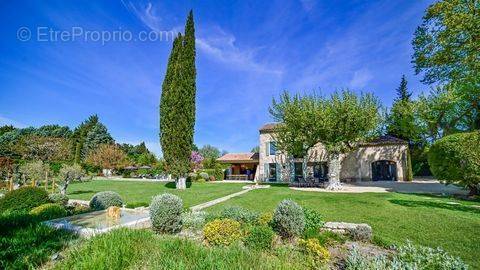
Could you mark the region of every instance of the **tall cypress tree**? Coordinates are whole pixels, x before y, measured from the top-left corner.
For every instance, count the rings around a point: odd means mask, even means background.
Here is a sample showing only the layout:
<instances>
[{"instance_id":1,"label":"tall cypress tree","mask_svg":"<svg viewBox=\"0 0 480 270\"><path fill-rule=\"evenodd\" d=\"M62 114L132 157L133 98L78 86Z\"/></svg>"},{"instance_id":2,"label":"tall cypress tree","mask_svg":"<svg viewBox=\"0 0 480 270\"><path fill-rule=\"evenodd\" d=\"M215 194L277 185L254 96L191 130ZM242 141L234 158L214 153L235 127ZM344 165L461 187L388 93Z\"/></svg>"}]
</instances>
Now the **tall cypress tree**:
<instances>
[{"instance_id":1,"label":"tall cypress tree","mask_svg":"<svg viewBox=\"0 0 480 270\"><path fill-rule=\"evenodd\" d=\"M173 47L169 58L165 78L162 87L162 91L160 105L160 141L167 171L177 179L177 188L185 189L185 177L190 169L190 157L193 145L193 140L195 120L196 73L195 62L195 42L193 12L190 11L186 24L184 37L180 33L175 39L173 43Z\"/></svg>"}]
</instances>

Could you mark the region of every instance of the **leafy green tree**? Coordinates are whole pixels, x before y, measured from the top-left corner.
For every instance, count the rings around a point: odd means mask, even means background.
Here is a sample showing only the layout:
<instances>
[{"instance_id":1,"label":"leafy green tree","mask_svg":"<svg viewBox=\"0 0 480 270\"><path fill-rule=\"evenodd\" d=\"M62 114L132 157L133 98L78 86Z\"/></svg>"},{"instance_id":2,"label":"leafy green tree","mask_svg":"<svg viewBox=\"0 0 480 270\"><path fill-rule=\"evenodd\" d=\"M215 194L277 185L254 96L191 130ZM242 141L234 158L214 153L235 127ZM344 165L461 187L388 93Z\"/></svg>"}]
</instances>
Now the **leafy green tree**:
<instances>
[{"instance_id":1,"label":"leafy green tree","mask_svg":"<svg viewBox=\"0 0 480 270\"><path fill-rule=\"evenodd\" d=\"M186 175L190 168L190 156L193 146L193 139L195 120L196 71L195 64L195 38L194 29L193 12L191 11L187 19L184 37L180 34L175 38L171 54L169 59L166 73L162 88L160 107L160 140L167 170L177 181L177 188L182 189L186 188L185 181Z\"/></svg>"},{"instance_id":2,"label":"leafy green tree","mask_svg":"<svg viewBox=\"0 0 480 270\"><path fill-rule=\"evenodd\" d=\"M74 162L78 164L82 161L84 157L84 153L83 151L86 137L88 133L99 121L99 119L97 115L91 115L88 119L84 121L77 127L75 129L72 135L72 151L74 158Z\"/></svg>"},{"instance_id":3,"label":"leafy green tree","mask_svg":"<svg viewBox=\"0 0 480 270\"><path fill-rule=\"evenodd\" d=\"M434 143L429 150L428 159L432 172L436 178L448 184L454 183L459 184L469 189L471 195L478 195L480 188L480 131L466 133L459 133L446 136Z\"/></svg>"},{"instance_id":4,"label":"leafy green tree","mask_svg":"<svg viewBox=\"0 0 480 270\"><path fill-rule=\"evenodd\" d=\"M115 142L114 141L107 129L106 126L99 122L97 122L88 132L85 138L84 146L83 151L84 156L88 155L88 153L103 144L112 144Z\"/></svg>"},{"instance_id":5,"label":"leafy green tree","mask_svg":"<svg viewBox=\"0 0 480 270\"><path fill-rule=\"evenodd\" d=\"M216 159L220 157L220 151L218 148L208 144L207 144L198 150L198 153L205 158L214 159Z\"/></svg>"},{"instance_id":6,"label":"leafy green tree","mask_svg":"<svg viewBox=\"0 0 480 270\"><path fill-rule=\"evenodd\" d=\"M260 151L260 149L258 145L254 147L253 147L250 152L255 153L259 153Z\"/></svg>"},{"instance_id":7,"label":"leafy green tree","mask_svg":"<svg viewBox=\"0 0 480 270\"><path fill-rule=\"evenodd\" d=\"M47 173L51 172L50 171L50 167L45 163L39 160L35 161L32 161L24 164L20 166L19 170L21 174L23 174L26 178L28 180L38 183L45 179Z\"/></svg>"},{"instance_id":8,"label":"leafy green tree","mask_svg":"<svg viewBox=\"0 0 480 270\"><path fill-rule=\"evenodd\" d=\"M16 129L13 125L3 125L5 126L1 126L0 129L0 137L5 133L12 131Z\"/></svg>"},{"instance_id":9,"label":"leafy green tree","mask_svg":"<svg viewBox=\"0 0 480 270\"><path fill-rule=\"evenodd\" d=\"M60 190L61 194L66 195L66 193L68 186L72 181L76 180L80 180L83 175L84 175L84 171L80 165L76 164L71 165L65 164L64 164L60 170L58 176L57 176L59 181L61 185L61 189Z\"/></svg>"},{"instance_id":10,"label":"leafy green tree","mask_svg":"<svg viewBox=\"0 0 480 270\"><path fill-rule=\"evenodd\" d=\"M407 169L406 180L410 182L413 178L410 153L414 147L419 145L420 134L420 130L415 118L415 108L414 103L411 99L412 93L408 91L407 80L403 74L399 88L397 88L397 95L387 118L387 133L392 136L405 140L409 142L409 151L407 159L408 160Z\"/></svg>"},{"instance_id":11,"label":"leafy green tree","mask_svg":"<svg viewBox=\"0 0 480 270\"><path fill-rule=\"evenodd\" d=\"M477 0L441 0L428 7L424 16L422 24L416 30L413 42L414 53L413 58L416 74L423 74L423 82L429 84L436 84L443 87L448 87L447 91L451 92L458 99L453 104L455 113L452 119L463 125L463 130L474 130L480 128L480 38L480 6ZM457 125L457 123L450 123L450 126Z\"/></svg>"},{"instance_id":12,"label":"leafy green tree","mask_svg":"<svg viewBox=\"0 0 480 270\"><path fill-rule=\"evenodd\" d=\"M278 149L294 158L303 158L305 164L309 158L310 149L318 143L322 143L325 147L328 154L329 170L329 189L340 189L340 171L341 167L340 156L353 150L362 142L377 134L381 118L379 110L380 106L378 99L371 94L364 94L358 95L351 91L345 90L341 92L335 92L328 98L316 95L308 95L304 96L296 95L292 97L286 92L280 97L278 102L274 99L269 110L274 120L280 123L276 126L274 135Z\"/></svg>"}]
</instances>

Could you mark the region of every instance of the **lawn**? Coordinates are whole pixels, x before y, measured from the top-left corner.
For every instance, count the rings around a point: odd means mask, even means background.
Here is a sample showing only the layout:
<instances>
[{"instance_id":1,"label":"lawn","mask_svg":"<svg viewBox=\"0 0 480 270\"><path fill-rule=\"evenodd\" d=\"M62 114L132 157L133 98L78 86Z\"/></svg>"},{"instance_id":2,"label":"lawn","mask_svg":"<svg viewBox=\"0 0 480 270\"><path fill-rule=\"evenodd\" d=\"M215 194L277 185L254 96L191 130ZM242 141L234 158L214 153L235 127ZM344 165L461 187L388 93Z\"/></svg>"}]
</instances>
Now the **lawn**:
<instances>
[{"instance_id":1,"label":"lawn","mask_svg":"<svg viewBox=\"0 0 480 270\"><path fill-rule=\"evenodd\" d=\"M173 182L168 183L162 182L119 181L99 180L94 180L89 182L75 183L69 185L67 192L70 199L90 200L95 193L108 190L118 192L123 199L128 204L136 204L140 203L149 204L153 196L167 192L180 196L183 200L185 207L189 207L237 192L242 190L242 187L246 184L236 183L202 183L194 182L190 187L183 191L176 190Z\"/></svg>"},{"instance_id":2,"label":"lawn","mask_svg":"<svg viewBox=\"0 0 480 270\"><path fill-rule=\"evenodd\" d=\"M474 269L480 269L480 233L480 208L471 207L472 203L480 206L480 202L469 202L435 196L392 193L364 193L360 194L342 193L331 193L296 191L284 186L275 186L268 189L255 190L207 209L212 212L220 211L224 207L228 205L238 205L261 212L273 211L276 205L285 198L293 199L300 204L320 211L324 216L326 221L340 221L370 224L373 229L376 241L386 245L403 243L408 239L417 244L434 247L439 246L453 255L459 256Z\"/></svg>"}]
</instances>

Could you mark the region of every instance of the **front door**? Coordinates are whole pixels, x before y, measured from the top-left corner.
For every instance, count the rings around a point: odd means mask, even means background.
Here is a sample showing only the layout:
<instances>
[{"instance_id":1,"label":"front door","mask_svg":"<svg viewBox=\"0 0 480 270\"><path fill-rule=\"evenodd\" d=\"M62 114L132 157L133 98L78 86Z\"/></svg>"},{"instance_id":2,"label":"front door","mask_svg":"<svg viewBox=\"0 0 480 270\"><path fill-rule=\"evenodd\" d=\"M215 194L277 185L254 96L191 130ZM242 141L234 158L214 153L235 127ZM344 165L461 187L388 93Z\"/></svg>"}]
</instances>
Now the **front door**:
<instances>
[{"instance_id":1,"label":"front door","mask_svg":"<svg viewBox=\"0 0 480 270\"><path fill-rule=\"evenodd\" d=\"M372 180L375 181L396 181L397 179L397 175L396 164L394 161L382 160L380 161L376 161L372 163Z\"/></svg>"}]
</instances>

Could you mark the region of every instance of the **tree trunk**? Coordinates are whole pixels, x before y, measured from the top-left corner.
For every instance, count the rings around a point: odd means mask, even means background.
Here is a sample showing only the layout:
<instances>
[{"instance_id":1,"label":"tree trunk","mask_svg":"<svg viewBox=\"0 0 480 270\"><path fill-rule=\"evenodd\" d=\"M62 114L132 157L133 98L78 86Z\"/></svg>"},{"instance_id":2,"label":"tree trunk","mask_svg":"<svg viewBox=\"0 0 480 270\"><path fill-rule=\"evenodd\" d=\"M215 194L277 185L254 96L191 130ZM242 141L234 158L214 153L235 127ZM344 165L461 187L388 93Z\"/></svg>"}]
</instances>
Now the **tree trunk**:
<instances>
[{"instance_id":1,"label":"tree trunk","mask_svg":"<svg viewBox=\"0 0 480 270\"><path fill-rule=\"evenodd\" d=\"M176 179L176 189L178 189L182 190L186 189L186 178L184 177L180 177Z\"/></svg>"},{"instance_id":2,"label":"tree trunk","mask_svg":"<svg viewBox=\"0 0 480 270\"><path fill-rule=\"evenodd\" d=\"M325 189L332 190L341 190L342 186L340 182L340 171L341 167L340 156L338 153L332 153L334 154L329 154L328 167L328 175L329 181L328 185Z\"/></svg>"}]
</instances>

